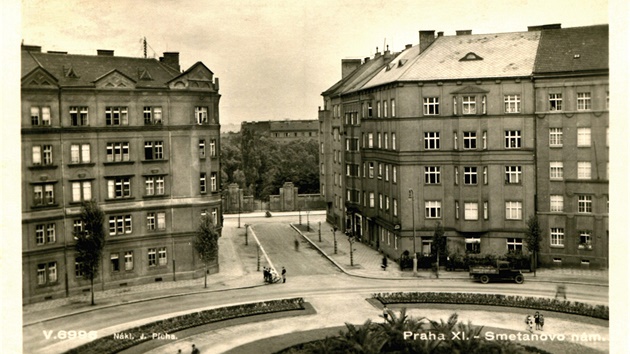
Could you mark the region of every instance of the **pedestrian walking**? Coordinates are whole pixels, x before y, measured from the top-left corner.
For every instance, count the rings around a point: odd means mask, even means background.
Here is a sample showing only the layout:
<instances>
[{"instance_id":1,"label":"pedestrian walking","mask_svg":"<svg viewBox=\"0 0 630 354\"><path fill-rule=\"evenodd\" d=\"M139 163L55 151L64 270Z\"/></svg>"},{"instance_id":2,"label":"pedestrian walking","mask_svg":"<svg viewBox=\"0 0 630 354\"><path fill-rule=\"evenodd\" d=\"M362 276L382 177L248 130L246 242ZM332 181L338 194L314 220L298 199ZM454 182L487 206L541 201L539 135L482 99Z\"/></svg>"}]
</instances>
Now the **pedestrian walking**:
<instances>
[{"instance_id":1,"label":"pedestrian walking","mask_svg":"<svg viewBox=\"0 0 630 354\"><path fill-rule=\"evenodd\" d=\"M196 348L195 344L192 344L192 350L191 354L200 354L200 350L197 348Z\"/></svg>"},{"instance_id":2,"label":"pedestrian walking","mask_svg":"<svg viewBox=\"0 0 630 354\"><path fill-rule=\"evenodd\" d=\"M265 267L263 268L264 282L267 283L269 282L269 271L267 267Z\"/></svg>"},{"instance_id":3,"label":"pedestrian walking","mask_svg":"<svg viewBox=\"0 0 630 354\"><path fill-rule=\"evenodd\" d=\"M565 300L567 299L566 294L566 286L567 285L561 284L557 286L556 291L555 297L556 299L560 297L564 298Z\"/></svg>"},{"instance_id":4,"label":"pedestrian walking","mask_svg":"<svg viewBox=\"0 0 630 354\"><path fill-rule=\"evenodd\" d=\"M282 268L282 273L281 271L283 283L286 283L286 270L284 266Z\"/></svg>"},{"instance_id":5,"label":"pedestrian walking","mask_svg":"<svg viewBox=\"0 0 630 354\"><path fill-rule=\"evenodd\" d=\"M527 315L525 320L526 326L526 330L531 333L533 332L533 320L531 315Z\"/></svg>"},{"instance_id":6,"label":"pedestrian walking","mask_svg":"<svg viewBox=\"0 0 630 354\"><path fill-rule=\"evenodd\" d=\"M539 323L540 315L538 311L537 311L534 316L534 320L536 328L536 330L540 330L540 321Z\"/></svg>"},{"instance_id":7,"label":"pedestrian walking","mask_svg":"<svg viewBox=\"0 0 630 354\"><path fill-rule=\"evenodd\" d=\"M299 251L299 242L296 238L294 241L295 251Z\"/></svg>"},{"instance_id":8,"label":"pedestrian walking","mask_svg":"<svg viewBox=\"0 0 630 354\"><path fill-rule=\"evenodd\" d=\"M383 256L382 261L382 266L381 266L384 271L386 271L388 265L388 261L386 256Z\"/></svg>"},{"instance_id":9,"label":"pedestrian walking","mask_svg":"<svg viewBox=\"0 0 630 354\"><path fill-rule=\"evenodd\" d=\"M543 331L544 321L544 315L542 314L540 314L539 317L540 330Z\"/></svg>"},{"instance_id":10,"label":"pedestrian walking","mask_svg":"<svg viewBox=\"0 0 630 354\"><path fill-rule=\"evenodd\" d=\"M389 311L386 305L383 308L383 317L385 322L387 322L389 313Z\"/></svg>"}]
</instances>

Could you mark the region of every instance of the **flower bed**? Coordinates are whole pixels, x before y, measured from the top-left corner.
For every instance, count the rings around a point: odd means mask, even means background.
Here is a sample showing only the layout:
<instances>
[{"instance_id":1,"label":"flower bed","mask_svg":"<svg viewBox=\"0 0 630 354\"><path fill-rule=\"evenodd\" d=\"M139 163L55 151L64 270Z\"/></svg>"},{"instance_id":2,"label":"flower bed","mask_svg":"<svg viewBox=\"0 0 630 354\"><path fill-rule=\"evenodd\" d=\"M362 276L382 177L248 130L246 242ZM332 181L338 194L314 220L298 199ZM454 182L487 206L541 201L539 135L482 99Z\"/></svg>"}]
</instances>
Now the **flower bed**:
<instances>
[{"instance_id":1,"label":"flower bed","mask_svg":"<svg viewBox=\"0 0 630 354\"><path fill-rule=\"evenodd\" d=\"M165 334L170 334L193 327L236 318L286 311L305 309L303 298L293 298L244 304L202 311L174 317L150 323L123 331L121 332L126 335L121 338L117 338L113 335L97 339L81 346L67 351L68 354L81 353L116 353L151 339L153 333Z\"/></svg>"},{"instance_id":2,"label":"flower bed","mask_svg":"<svg viewBox=\"0 0 630 354\"><path fill-rule=\"evenodd\" d=\"M602 305L591 305L578 302L574 302L563 300L517 296L509 296L497 294L448 293L422 292L401 292L397 293L376 293L371 296L384 304L417 303L442 303L465 304L498 306L527 308L537 310L553 311L609 320L609 307Z\"/></svg>"}]
</instances>

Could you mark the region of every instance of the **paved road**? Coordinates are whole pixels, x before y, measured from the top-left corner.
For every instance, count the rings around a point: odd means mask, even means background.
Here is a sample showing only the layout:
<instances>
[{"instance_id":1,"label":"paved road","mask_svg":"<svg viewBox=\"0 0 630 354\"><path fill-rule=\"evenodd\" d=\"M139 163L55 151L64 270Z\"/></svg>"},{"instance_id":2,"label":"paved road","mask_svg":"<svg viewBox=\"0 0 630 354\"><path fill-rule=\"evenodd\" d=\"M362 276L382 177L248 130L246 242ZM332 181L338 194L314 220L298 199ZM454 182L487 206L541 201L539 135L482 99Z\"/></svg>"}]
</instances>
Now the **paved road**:
<instances>
[{"instance_id":1,"label":"paved road","mask_svg":"<svg viewBox=\"0 0 630 354\"><path fill-rule=\"evenodd\" d=\"M340 272L306 243L301 243L299 252L295 251L292 241L298 234L286 224L287 219L273 218L248 220L271 261L277 267L285 266L289 271L288 283L282 284L262 285L262 274L256 272L256 244L250 241L248 246L244 245L244 228L237 230L235 220L226 220L225 239L220 242L229 242L232 254L231 259L221 258L234 269L228 269L222 265L222 271L230 271L236 278L249 280L254 288L229 290L231 285L228 281L220 283L207 292L167 298L100 309L85 313L49 320L23 327L24 353L59 353L81 344L82 340L68 341L45 338L44 331L76 330L97 331L100 337L153 321L193 311L239 303L300 296L319 304L337 300L342 304L352 299L364 299L376 292L415 291L432 291L498 293L509 295L522 295L550 297L555 290L555 284L540 282L531 282L521 285L508 283L500 284L482 284L454 279L446 280L441 279L392 280L351 277ZM572 301L608 304L607 288L591 285L572 285L570 289Z\"/></svg>"}]
</instances>

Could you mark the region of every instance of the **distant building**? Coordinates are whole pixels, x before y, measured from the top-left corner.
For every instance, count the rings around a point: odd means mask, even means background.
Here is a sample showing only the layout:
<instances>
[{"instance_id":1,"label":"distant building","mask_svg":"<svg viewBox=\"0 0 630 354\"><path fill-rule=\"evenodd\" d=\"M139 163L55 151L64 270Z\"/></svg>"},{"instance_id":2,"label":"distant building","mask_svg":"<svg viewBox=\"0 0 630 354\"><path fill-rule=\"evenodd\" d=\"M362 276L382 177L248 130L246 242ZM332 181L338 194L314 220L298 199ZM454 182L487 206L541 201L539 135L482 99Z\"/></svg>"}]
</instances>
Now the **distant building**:
<instances>
[{"instance_id":1,"label":"distant building","mask_svg":"<svg viewBox=\"0 0 630 354\"><path fill-rule=\"evenodd\" d=\"M321 190L328 202L327 217L329 221L394 258L414 249L423 256L431 254L431 239L438 222L444 227L450 252L503 254L525 252L526 221L530 215L539 215L545 228L543 263L564 256L566 263L576 263L577 245L562 249L556 230L566 227L578 234L592 232L590 241L602 240L598 251L578 256L582 262L604 265L607 259L607 210L602 209L608 186L604 174L608 153L599 140L594 148L554 149L544 144L549 138L549 127L540 127L546 121L553 121L554 128L563 128L565 136L576 148L577 130L581 133L581 144L591 144L591 134L602 138L607 126L607 109L604 105L608 83L607 57L591 55L590 50L607 51L607 26L595 26L578 29L559 29L559 25L530 27L527 32L473 35L471 31L458 31L454 37L431 31L420 31L418 46L407 45L401 53L380 52L372 59L342 61L342 79L323 93L324 107L319 111L320 131ZM574 172L570 181L552 182L541 169L549 171L549 158L582 173ZM569 186L574 189L565 199L565 209L549 214L543 193L565 194ZM570 112L547 114L550 93L563 93ZM583 63L598 63L593 68L570 61L553 66L568 49L572 56L584 53ZM569 38L582 38L588 50L582 51L578 40L562 45L567 50L553 53L554 43ZM592 195L593 209L589 209L584 193ZM577 224L573 221L574 213L582 213Z\"/></svg>"},{"instance_id":2,"label":"distant building","mask_svg":"<svg viewBox=\"0 0 630 354\"><path fill-rule=\"evenodd\" d=\"M241 132L249 130L250 131L254 131L263 136L271 137L274 141L298 141L306 139L317 141L318 137L318 120L284 120L282 121L269 121L243 122L241 125Z\"/></svg>"},{"instance_id":3,"label":"distant building","mask_svg":"<svg viewBox=\"0 0 630 354\"><path fill-rule=\"evenodd\" d=\"M219 188L219 81L203 63L198 62L185 71L180 71L179 53L165 53L161 60L113 56L113 51L99 50L96 56L68 54L64 52L43 53L39 46L22 46L21 102L22 186L22 239L23 299L25 303L77 294L89 287L89 281L83 278L74 249L73 231L83 228L78 219L82 201L94 199L105 212L106 243L99 273L95 283L98 290L151 282L190 278L203 275L203 267L191 244L201 215L205 213L212 216L220 231L222 214ZM218 264L211 271L218 272Z\"/></svg>"}]
</instances>

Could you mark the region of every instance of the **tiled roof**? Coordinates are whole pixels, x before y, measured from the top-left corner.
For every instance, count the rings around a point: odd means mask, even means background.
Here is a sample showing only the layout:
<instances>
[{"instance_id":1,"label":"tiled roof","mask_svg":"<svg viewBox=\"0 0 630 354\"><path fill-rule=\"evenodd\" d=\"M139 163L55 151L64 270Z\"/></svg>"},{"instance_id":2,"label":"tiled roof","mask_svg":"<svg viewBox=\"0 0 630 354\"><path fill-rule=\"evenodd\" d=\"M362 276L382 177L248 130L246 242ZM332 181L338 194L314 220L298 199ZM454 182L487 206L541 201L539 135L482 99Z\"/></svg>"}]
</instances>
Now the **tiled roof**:
<instances>
[{"instance_id":1,"label":"tiled roof","mask_svg":"<svg viewBox=\"0 0 630 354\"><path fill-rule=\"evenodd\" d=\"M525 32L448 36L439 36L423 53L419 53L419 46L417 45L405 50L393 60L389 69L384 68L366 84L364 88L372 87L396 81L411 81L506 77L529 76L533 70L540 35L540 31ZM468 61L466 57L473 59ZM404 62L402 66L397 65Z\"/></svg>"},{"instance_id":2,"label":"tiled roof","mask_svg":"<svg viewBox=\"0 0 630 354\"><path fill-rule=\"evenodd\" d=\"M373 77L385 63L386 58L383 54L366 62L354 71L324 92L323 95L347 93L356 90L362 89L365 83Z\"/></svg>"},{"instance_id":3,"label":"tiled roof","mask_svg":"<svg viewBox=\"0 0 630 354\"><path fill-rule=\"evenodd\" d=\"M540 42L534 73L550 73L567 72L608 69L608 43L609 25L598 25L596 26L579 27L560 29L543 30Z\"/></svg>"},{"instance_id":4,"label":"tiled roof","mask_svg":"<svg viewBox=\"0 0 630 354\"><path fill-rule=\"evenodd\" d=\"M117 71L136 82L136 87L144 87L163 88L167 86L167 82L180 74L178 71L154 59L108 56L97 56L51 53L29 52L22 50L22 78L40 66L58 80L58 84L63 87L92 87L97 79L113 71Z\"/></svg>"}]
</instances>

